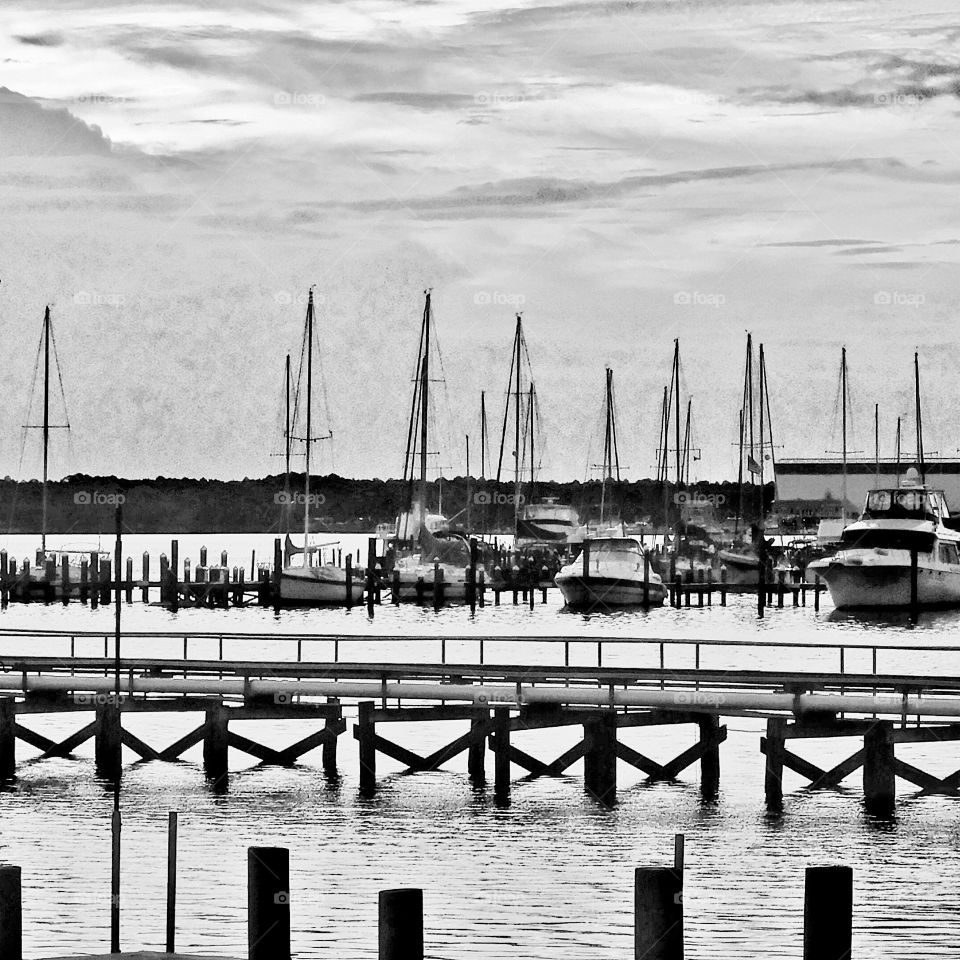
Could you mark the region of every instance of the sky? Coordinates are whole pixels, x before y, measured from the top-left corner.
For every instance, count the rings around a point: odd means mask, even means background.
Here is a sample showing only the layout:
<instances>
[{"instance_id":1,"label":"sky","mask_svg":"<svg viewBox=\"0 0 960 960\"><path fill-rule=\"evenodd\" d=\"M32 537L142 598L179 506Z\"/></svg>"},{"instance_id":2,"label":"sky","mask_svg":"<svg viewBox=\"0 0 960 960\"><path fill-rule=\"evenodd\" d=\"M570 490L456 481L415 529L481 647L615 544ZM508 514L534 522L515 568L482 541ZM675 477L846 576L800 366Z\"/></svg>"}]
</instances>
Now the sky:
<instances>
[{"instance_id":1,"label":"sky","mask_svg":"<svg viewBox=\"0 0 960 960\"><path fill-rule=\"evenodd\" d=\"M621 472L632 479L652 475L675 337L680 341L682 404L692 397L693 478L734 478L746 330L765 347L776 457L818 456L840 449L838 379L841 346L848 347L852 451L873 456L875 404L879 404L881 453L892 456L897 416L904 417L904 447L913 445L913 352L920 351L926 453L957 456L960 356L954 310L960 272L960 24L951 3L874 0L482 3L478 0L206 3L6 0L0 9L0 391L0 475L36 476L41 462L31 392L44 306L51 306L66 404L55 398L53 415L72 424L55 435L50 472L236 478L279 472L284 356L299 356L307 289L316 285L321 413L334 438L314 448L318 469L366 478L400 475L424 289L431 288L443 370L437 371L433 473L463 474L467 433L477 473L481 390L487 393L491 442L497 445L516 311L521 310L542 416L537 444L544 477L584 480L601 458L604 366L615 370Z\"/></svg>"}]
</instances>

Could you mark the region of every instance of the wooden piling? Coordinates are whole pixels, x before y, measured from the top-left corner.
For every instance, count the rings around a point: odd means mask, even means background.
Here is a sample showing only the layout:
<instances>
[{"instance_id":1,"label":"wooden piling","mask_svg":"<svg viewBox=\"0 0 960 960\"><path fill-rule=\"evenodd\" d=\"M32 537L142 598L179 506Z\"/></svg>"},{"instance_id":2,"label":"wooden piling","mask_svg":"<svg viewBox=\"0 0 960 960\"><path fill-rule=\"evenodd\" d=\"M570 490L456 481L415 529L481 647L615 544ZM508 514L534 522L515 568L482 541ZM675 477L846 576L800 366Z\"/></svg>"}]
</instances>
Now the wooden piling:
<instances>
[{"instance_id":1,"label":"wooden piling","mask_svg":"<svg viewBox=\"0 0 960 960\"><path fill-rule=\"evenodd\" d=\"M81 603L86 603L88 598L89 566L88 558L84 558L81 562L80 573L79 596Z\"/></svg>"},{"instance_id":2,"label":"wooden piling","mask_svg":"<svg viewBox=\"0 0 960 960\"><path fill-rule=\"evenodd\" d=\"M132 604L133 596L133 556L126 558L125 571L125 601Z\"/></svg>"},{"instance_id":3,"label":"wooden piling","mask_svg":"<svg viewBox=\"0 0 960 960\"><path fill-rule=\"evenodd\" d=\"M485 574L484 569L481 568L477 573L477 603L480 608L485 607Z\"/></svg>"},{"instance_id":4,"label":"wooden piling","mask_svg":"<svg viewBox=\"0 0 960 960\"><path fill-rule=\"evenodd\" d=\"M289 853L287 848L273 847L249 847L248 852L248 960L291 960L290 930Z\"/></svg>"},{"instance_id":5,"label":"wooden piling","mask_svg":"<svg viewBox=\"0 0 960 960\"><path fill-rule=\"evenodd\" d=\"M423 930L423 890L416 888L381 890L379 894L378 955L379 960L424 960Z\"/></svg>"},{"instance_id":6,"label":"wooden piling","mask_svg":"<svg viewBox=\"0 0 960 960\"><path fill-rule=\"evenodd\" d=\"M205 567L207 566L207 550L206 546L201 546L199 553L200 556L199 565Z\"/></svg>"},{"instance_id":7,"label":"wooden piling","mask_svg":"<svg viewBox=\"0 0 960 960\"><path fill-rule=\"evenodd\" d=\"M16 775L16 721L15 698L11 696L0 697L0 782L6 782L14 779Z\"/></svg>"},{"instance_id":8,"label":"wooden piling","mask_svg":"<svg viewBox=\"0 0 960 960\"><path fill-rule=\"evenodd\" d=\"M100 594L100 569L99 554L91 551L89 565L90 589L90 601L91 609L95 609L99 606Z\"/></svg>"},{"instance_id":9,"label":"wooden piling","mask_svg":"<svg viewBox=\"0 0 960 960\"><path fill-rule=\"evenodd\" d=\"M473 784L480 785L486 782L485 762L486 746L486 730L489 725L490 711L482 711L471 719L471 731L475 738L468 749L468 775Z\"/></svg>"},{"instance_id":10,"label":"wooden piling","mask_svg":"<svg viewBox=\"0 0 960 960\"><path fill-rule=\"evenodd\" d=\"M165 948L167 953L175 953L176 925L176 901L177 867L178 816L176 812L170 811L168 817L167 889L166 904L166 943Z\"/></svg>"},{"instance_id":11,"label":"wooden piling","mask_svg":"<svg viewBox=\"0 0 960 960\"><path fill-rule=\"evenodd\" d=\"M424 578L421 573L417 578L415 589L415 597L417 605L423 605L425 594L425 587Z\"/></svg>"},{"instance_id":12,"label":"wooden piling","mask_svg":"<svg viewBox=\"0 0 960 960\"><path fill-rule=\"evenodd\" d=\"M372 701L361 701L358 705L358 726L357 733L359 748L360 774L360 790L361 796L369 798L375 794L376 788L376 762L375 725L371 716L376 704Z\"/></svg>"},{"instance_id":13,"label":"wooden piling","mask_svg":"<svg viewBox=\"0 0 960 960\"><path fill-rule=\"evenodd\" d=\"M179 608L180 594L178 581L179 571L179 545L177 540L171 540L171 551L169 565L169 578L168 601L172 609L175 610Z\"/></svg>"},{"instance_id":14,"label":"wooden piling","mask_svg":"<svg viewBox=\"0 0 960 960\"><path fill-rule=\"evenodd\" d=\"M469 542L470 548L470 560L467 572L467 599L470 607L471 613L475 612L477 601L477 588L478 544L475 537L471 537Z\"/></svg>"},{"instance_id":15,"label":"wooden piling","mask_svg":"<svg viewBox=\"0 0 960 960\"><path fill-rule=\"evenodd\" d=\"M804 899L804 941L803 960L850 960L852 940L852 911L853 881L852 868L845 866L817 866L806 868Z\"/></svg>"},{"instance_id":16,"label":"wooden piling","mask_svg":"<svg viewBox=\"0 0 960 960\"><path fill-rule=\"evenodd\" d=\"M918 591L918 554L915 548L910 551L910 603L909 614L911 622L917 623L919 614Z\"/></svg>"},{"instance_id":17,"label":"wooden piling","mask_svg":"<svg viewBox=\"0 0 960 960\"><path fill-rule=\"evenodd\" d=\"M337 708L336 717L325 720L324 729L330 732L328 739L323 743L321 751L323 769L326 776L330 778L338 777L337 760L337 740L336 727L342 722L342 712L340 708L340 699L333 697L327 697L327 704Z\"/></svg>"},{"instance_id":18,"label":"wooden piling","mask_svg":"<svg viewBox=\"0 0 960 960\"><path fill-rule=\"evenodd\" d=\"M274 550L272 580L271 584L274 597L279 598L280 592L280 577L283 566L283 553L281 540L279 537L274 539ZM307 556L305 551L304 556L305 565L307 561ZM306 551L308 543L304 542L304 550Z\"/></svg>"},{"instance_id":19,"label":"wooden piling","mask_svg":"<svg viewBox=\"0 0 960 960\"><path fill-rule=\"evenodd\" d=\"M819 574L815 574L814 581L814 611L819 613L820 605L820 579Z\"/></svg>"},{"instance_id":20,"label":"wooden piling","mask_svg":"<svg viewBox=\"0 0 960 960\"><path fill-rule=\"evenodd\" d=\"M5 960L22 960L22 887L21 866L2 864L0 868L0 956Z\"/></svg>"},{"instance_id":21,"label":"wooden piling","mask_svg":"<svg viewBox=\"0 0 960 960\"><path fill-rule=\"evenodd\" d=\"M142 576L141 578L143 585L141 589L141 601L145 604L149 602L150 564L150 556L148 551L144 551L142 557Z\"/></svg>"},{"instance_id":22,"label":"wooden piling","mask_svg":"<svg viewBox=\"0 0 960 960\"><path fill-rule=\"evenodd\" d=\"M766 736L761 745L766 758L765 765L765 800L768 807L778 810L782 805L782 781L786 719L782 717L770 717L767 722Z\"/></svg>"},{"instance_id":23,"label":"wooden piling","mask_svg":"<svg viewBox=\"0 0 960 960\"><path fill-rule=\"evenodd\" d=\"M444 597L444 570L440 566L438 560L435 559L433 573L433 605L435 610L442 608Z\"/></svg>"},{"instance_id":24,"label":"wooden piling","mask_svg":"<svg viewBox=\"0 0 960 960\"><path fill-rule=\"evenodd\" d=\"M65 553L61 558L61 597L64 604L69 603L71 589L69 565L69 558Z\"/></svg>"},{"instance_id":25,"label":"wooden piling","mask_svg":"<svg viewBox=\"0 0 960 960\"><path fill-rule=\"evenodd\" d=\"M722 608L726 606L727 598L727 568L725 564L720 567L720 599Z\"/></svg>"},{"instance_id":26,"label":"wooden piling","mask_svg":"<svg viewBox=\"0 0 960 960\"><path fill-rule=\"evenodd\" d=\"M495 802L499 805L505 805L509 803L510 791L510 709L498 707L494 711L494 719L493 726L496 744L495 759Z\"/></svg>"},{"instance_id":27,"label":"wooden piling","mask_svg":"<svg viewBox=\"0 0 960 960\"><path fill-rule=\"evenodd\" d=\"M4 549L0 551L0 604L5 607L7 605L9 597L9 564L7 551Z\"/></svg>"},{"instance_id":28,"label":"wooden piling","mask_svg":"<svg viewBox=\"0 0 960 960\"><path fill-rule=\"evenodd\" d=\"M392 572L391 597L391 600L394 605L398 605L400 602L400 573L399 569L395 568Z\"/></svg>"},{"instance_id":29,"label":"wooden piling","mask_svg":"<svg viewBox=\"0 0 960 960\"><path fill-rule=\"evenodd\" d=\"M222 549L221 554L220 563L221 567L226 568L228 567L228 551Z\"/></svg>"},{"instance_id":30,"label":"wooden piling","mask_svg":"<svg viewBox=\"0 0 960 960\"><path fill-rule=\"evenodd\" d=\"M100 603L103 605L111 603L112 589L112 560L102 557L100 565Z\"/></svg>"},{"instance_id":31,"label":"wooden piling","mask_svg":"<svg viewBox=\"0 0 960 960\"><path fill-rule=\"evenodd\" d=\"M596 719L584 723L584 782L586 791L597 801L609 807L616 803L617 774L617 732L615 712L608 710Z\"/></svg>"},{"instance_id":32,"label":"wooden piling","mask_svg":"<svg viewBox=\"0 0 960 960\"><path fill-rule=\"evenodd\" d=\"M705 799L714 799L719 792L720 774L720 754L719 747L720 719L718 715L706 714L698 719L700 742L712 741L712 745L705 750L700 759L700 786L701 796Z\"/></svg>"},{"instance_id":33,"label":"wooden piling","mask_svg":"<svg viewBox=\"0 0 960 960\"><path fill-rule=\"evenodd\" d=\"M119 705L112 695L96 705L95 760L97 775L112 782L121 777L122 761L121 719Z\"/></svg>"},{"instance_id":34,"label":"wooden piling","mask_svg":"<svg viewBox=\"0 0 960 960\"><path fill-rule=\"evenodd\" d=\"M346 559L345 572L346 582L345 580L346 594L346 606L349 610L353 605L353 578L352 555L348 553Z\"/></svg>"},{"instance_id":35,"label":"wooden piling","mask_svg":"<svg viewBox=\"0 0 960 960\"><path fill-rule=\"evenodd\" d=\"M54 557L44 557L43 574L43 593L45 601L52 601L55 597L56 561ZM38 574L40 570L40 565L38 561ZM38 560L42 558L38 554Z\"/></svg>"},{"instance_id":36,"label":"wooden piling","mask_svg":"<svg viewBox=\"0 0 960 960\"><path fill-rule=\"evenodd\" d=\"M370 537L368 540L367 561L365 583L367 605L371 613L375 600L376 562L376 547L377 541L376 537Z\"/></svg>"},{"instance_id":37,"label":"wooden piling","mask_svg":"<svg viewBox=\"0 0 960 960\"><path fill-rule=\"evenodd\" d=\"M205 717L203 747L203 761L205 776L219 786L225 786L228 775L228 711L221 703L206 710Z\"/></svg>"},{"instance_id":38,"label":"wooden piling","mask_svg":"<svg viewBox=\"0 0 960 960\"><path fill-rule=\"evenodd\" d=\"M867 732L864 737L863 785L865 806L869 812L879 816L887 816L893 811L895 804L895 763L892 721L877 721Z\"/></svg>"},{"instance_id":39,"label":"wooden piling","mask_svg":"<svg viewBox=\"0 0 960 960\"><path fill-rule=\"evenodd\" d=\"M634 908L635 923L634 952L635 960L683 960L684 952L683 933L682 874L670 867L637 867L635 871L635 885Z\"/></svg>"}]
</instances>

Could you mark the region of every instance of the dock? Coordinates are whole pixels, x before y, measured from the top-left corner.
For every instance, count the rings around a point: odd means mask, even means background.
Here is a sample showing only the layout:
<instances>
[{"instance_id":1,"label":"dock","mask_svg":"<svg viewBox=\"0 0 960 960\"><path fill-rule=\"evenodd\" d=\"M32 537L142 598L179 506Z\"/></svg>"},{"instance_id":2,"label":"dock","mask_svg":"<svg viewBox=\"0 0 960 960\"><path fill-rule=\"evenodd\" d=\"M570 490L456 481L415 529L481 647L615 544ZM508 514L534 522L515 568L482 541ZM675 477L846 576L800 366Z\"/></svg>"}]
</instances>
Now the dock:
<instances>
[{"instance_id":1,"label":"dock","mask_svg":"<svg viewBox=\"0 0 960 960\"><path fill-rule=\"evenodd\" d=\"M343 659L341 649L359 643L396 647L397 637L155 634L123 635L125 647L147 645L155 654L116 658L107 635L102 657L77 652L90 637L51 631L37 635L58 652L47 656L4 655L0 672L0 778L15 778L17 742L27 743L47 757L69 757L80 744L93 739L98 774L111 780L123 776L122 748L127 747L143 761L170 762L202 742L205 777L218 789L227 789L230 747L266 764L290 765L319 748L326 775L337 776L337 754L350 711L359 758L361 794L371 796L377 791L377 756L391 756L411 773L434 770L466 752L471 781L486 783L488 755L492 757L495 800L508 805L514 765L531 777L560 775L582 758L586 791L603 805L616 803L618 761L629 764L651 780L674 780L699 765L701 795L710 799L719 792L725 717L749 717L766 724L756 752L764 771L764 800L770 808L783 806L783 769L800 774L815 788L833 788L862 768L865 801L872 811L892 812L898 777L925 792L960 795L960 771L938 778L896 756L897 745L960 741L960 676L883 671L877 659L908 663L917 651L959 651L950 647L639 638L609 640L581 637L422 637L420 642L440 656L419 662ZM123 727L124 714L170 712L199 713L200 723L174 744L150 744ZM463 723L463 733L426 757L383 735L387 724L442 721ZM657 760L641 752L643 728L685 725L693 730L692 743L675 757ZM523 748L527 731L562 727L581 730L581 740L558 758L538 758ZM61 742L54 742L28 725L31 715L86 712L85 723ZM302 720L305 735L280 750L256 741L256 720ZM779 663L799 652L836 664L820 670L785 670L765 665L754 669L730 668L730 658ZM266 661L230 657L230 647L256 638L281 643L287 656ZM826 770L815 762L816 743L839 738L853 740L855 749L843 762ZM489 660L489 646L512 652L514 661ZM308 654L323 648L327 660L304 658ZM521 659L525 651L539 651L538 659ZM873 668L846 669L851 660ZM462 659L469 647L475 659Z\"/></svg>"}]
</instances>

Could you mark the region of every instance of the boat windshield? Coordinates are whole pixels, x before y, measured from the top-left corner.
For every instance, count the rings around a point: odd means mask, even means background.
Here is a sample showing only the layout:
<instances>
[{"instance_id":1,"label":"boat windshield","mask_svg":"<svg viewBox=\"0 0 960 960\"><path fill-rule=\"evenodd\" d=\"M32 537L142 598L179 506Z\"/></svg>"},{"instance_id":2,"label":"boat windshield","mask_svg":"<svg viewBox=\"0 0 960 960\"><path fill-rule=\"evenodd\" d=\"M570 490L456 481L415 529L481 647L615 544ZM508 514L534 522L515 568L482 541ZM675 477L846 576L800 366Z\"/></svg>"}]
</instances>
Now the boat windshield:
<instances>
[{"instance_id":1,"label":"boat windshield","mask_svg":"<svg viewBox=\"0 0 960 960\"><path fill-rule=\"evenodd\" d=\"M920 489L896 489L874 490L868 494L863 517L867 519L937 519L941 513L941 496L939 492Z\"/></svg>"},{"instance_id":2,"label":"boat windshield","mask_svg":"<svg viewBox=\"0 0 960 960\"><path fill-rule=\"evenodd\" d=\"M848 528L842 533L840 550L862 549L915 550L919 553L931 553L937 537L931 532L913 530L879 529L856 530Z\"/></svg>"},{"instance_id":3,"label":"boat windshield","mask_svg":"<svg viewBox=\"0 0 960 960\"><path fill-rule=\"evenodd\" d=\"M627 559L636 559L640 554L640 546L635 540L627 539L588 540L589 549L591 556L606 559Z\"/></svg>"}]
</instances>

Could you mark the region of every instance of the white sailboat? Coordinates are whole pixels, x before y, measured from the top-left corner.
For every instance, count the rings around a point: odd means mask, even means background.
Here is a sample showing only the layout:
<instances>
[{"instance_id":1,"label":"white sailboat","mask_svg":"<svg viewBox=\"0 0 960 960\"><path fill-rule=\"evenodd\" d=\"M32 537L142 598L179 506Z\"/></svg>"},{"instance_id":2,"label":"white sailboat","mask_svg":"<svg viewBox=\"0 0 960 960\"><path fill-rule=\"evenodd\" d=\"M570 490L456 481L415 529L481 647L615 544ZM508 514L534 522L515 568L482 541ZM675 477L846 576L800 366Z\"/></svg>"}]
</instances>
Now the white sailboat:
<instances>
[{"instance_id":1,"label":"white sailboat","mask_svg":"<svg viewBox=\"0 0 960 960\"><path fill-rule=\"evenodd\" d=\"M306 426L304 438L305 451L304 514L304 544L302 548L295 548L289 552L301 554L301 564L287 563L282 568L279 579L279 598L282 603L301 605L335 605L362 601L363 587L362 579L358 576L357 581L348 584L345 570L330 562L324 562L323 544L310 544L310 494L311 444L319 439L328 439L333 436L330 432L324 437L313 437L312 432L312 364L314 315L313 288L309 292L306 319L305 349L306 353ZM289 453L290 425L288 415L287 428L287 440Z\"/></svg>"}]
</instances>

